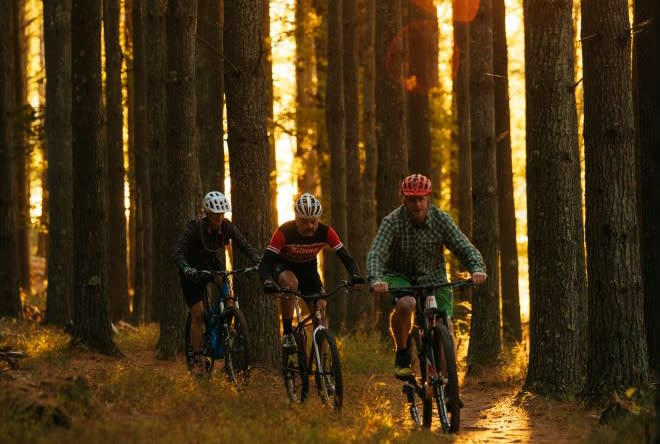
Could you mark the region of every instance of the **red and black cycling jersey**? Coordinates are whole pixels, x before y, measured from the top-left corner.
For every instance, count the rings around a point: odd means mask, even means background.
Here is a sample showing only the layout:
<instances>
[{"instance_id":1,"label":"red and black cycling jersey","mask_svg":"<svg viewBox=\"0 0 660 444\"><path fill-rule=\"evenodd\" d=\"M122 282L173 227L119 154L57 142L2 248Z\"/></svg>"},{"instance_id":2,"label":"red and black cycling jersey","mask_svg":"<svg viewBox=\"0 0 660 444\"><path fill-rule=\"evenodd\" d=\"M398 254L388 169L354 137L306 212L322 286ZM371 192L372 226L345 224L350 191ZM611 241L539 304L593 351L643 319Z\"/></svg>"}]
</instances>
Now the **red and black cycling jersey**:
<instances>
[{"instance_id":1,"label":"red and black cycling jersey","mask_svg":"<svg viewBox=\"0 0 660 444\"><path fill-rule=\"evenodd\" d=\"M237 245L241 252L251 259L254 263L258 263L260 259L256 251L249 243L234 224L228 219L224 219L218 231L209 231L209 222L206 216L189 222L184 232L178 241L174 255L174 259L179 269L182 270L189 266L201 269L208 269L222 271L226 270L225 257L225 247L232 241Z\"/></svg>"},{"instance_id":2,"label":"red and black cycling jersey","mask_svg":"<svg viewBox=\"0 0 660 444\"><path fill-rule=\"evenodd\" d=\"M295 265L302 265L317 268L317 255L326 246L332 248L340 258L345 267L351 275L359 275L359 269L355 261L351 258L335 230L326 224L319 223L316 232L311 236L302 236L296 228L295 221L289 221L277 228L272 237L267 247L262 260L260 270L260 275L264 280L271 275L273 266L277 261Z\"/></svg>"}]
</instances>

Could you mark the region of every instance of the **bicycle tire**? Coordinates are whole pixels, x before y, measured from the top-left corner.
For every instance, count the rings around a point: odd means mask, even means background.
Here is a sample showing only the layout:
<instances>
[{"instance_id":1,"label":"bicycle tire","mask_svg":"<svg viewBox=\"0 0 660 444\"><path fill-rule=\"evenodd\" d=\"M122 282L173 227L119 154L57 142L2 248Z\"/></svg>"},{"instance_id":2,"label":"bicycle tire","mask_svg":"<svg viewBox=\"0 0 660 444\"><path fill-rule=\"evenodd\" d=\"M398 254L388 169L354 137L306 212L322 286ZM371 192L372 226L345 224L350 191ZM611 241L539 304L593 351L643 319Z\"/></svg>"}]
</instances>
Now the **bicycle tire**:
<instances>
[{"instance_id":1,"label":"bicycle tire","mask_svg":"<svg viewBox=\"0 0 660 444\"><path fill-rule=\"evenodd\" d=\"M250 371L250 340L249 331L246 319L243 313L237 308L231 307L226 310L225 314L228 328L227 335L225 339L224 356L225 361L224 364L225 372L234 385L238 387L244 386L248 383Z\"/></svg>"},{"instance_id":2,"label":"bicycle tire","mask_svg":"<svg viewBox=\"0 0 660 444\"><path fill-rule=\"evenodd\" d=\"M439 363L441 352L444 351L447 373L446 377L448 381L445 392L446 398L446 405L438 405L438 409L446 409L446 415L449 421L449 424L442 424L443 432L453 433L458 432L460 425L460 414L461 404L459 395L458 376L453 342L446 326L442 325L433 328L432 335L434 350L438 358L437 362ZM434 390L442 390L446 386L435 385ZM442 422L442 415L439 410L438 414ZM439 393L433 393L436 397Z\"/></svg>"},{"instance_id":3,"label":"bicycle tire","mask_svg":"<svg viewBox=\"0 0 660 444\"><path fill-rule=\"evenodd\" d=\"M296 343L296 350L292 352L282 349L283 363L283 378L286 392L289 399L292 403L304 402L307 398L309 389L309 385L305 347L306 347L306 336L299 331L295 331L294 336Z\"/></svg>"},{"instance_id":4,"label":"bicycle tire","mask_svg":"<svg viewBox=\"0 0 660 444\"><path fill-rule=\"evenodd\" d=\"M324 404L337 410L341 409L343 404L343 377L340 357L334 336L328 329L319 329L316 334L316 344L318 345L321 356L321 364L324 368L317 368L314 372L317 389L320 396ZM325 341L328 345L328 351L324 354L321 353L322 345ZM311 357L313 366L317 366L316 360L313 352Z\"/></svg>"}]
</instances>

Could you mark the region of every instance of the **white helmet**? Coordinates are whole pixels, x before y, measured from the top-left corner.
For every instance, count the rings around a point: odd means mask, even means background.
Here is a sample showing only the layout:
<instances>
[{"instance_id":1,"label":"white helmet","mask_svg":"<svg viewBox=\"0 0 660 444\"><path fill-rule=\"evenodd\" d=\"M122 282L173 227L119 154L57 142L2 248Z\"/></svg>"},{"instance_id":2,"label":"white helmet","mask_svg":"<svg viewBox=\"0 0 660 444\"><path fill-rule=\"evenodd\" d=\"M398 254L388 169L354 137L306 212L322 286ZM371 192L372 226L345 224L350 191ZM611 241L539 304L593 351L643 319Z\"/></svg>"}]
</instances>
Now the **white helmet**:
<instances>
[{"instance_id":1,"label":"white helmet","mask_svg":"<svg viewBox=\"0 0 660 444\"><path fill-rule=\"evenodd\" d=\"M231 206L228 200L224 194L218 191L212 191L207 193L204 199L204 207L207 212L216 213L223 213L231 211Z\"/></svg>"},{"instance_id":2,"label":"white helmet","mask_svg":"<svg viewBox=\"0 0 660 444\"><path fill-rule=\"evenodd\" d=\"M305 193L299 197L295 204L295 214L300 217L307 218L316 217L320 217L322 214L322 209L321 202L315 197L309 193Z\"/></svg>"}]
</instances>

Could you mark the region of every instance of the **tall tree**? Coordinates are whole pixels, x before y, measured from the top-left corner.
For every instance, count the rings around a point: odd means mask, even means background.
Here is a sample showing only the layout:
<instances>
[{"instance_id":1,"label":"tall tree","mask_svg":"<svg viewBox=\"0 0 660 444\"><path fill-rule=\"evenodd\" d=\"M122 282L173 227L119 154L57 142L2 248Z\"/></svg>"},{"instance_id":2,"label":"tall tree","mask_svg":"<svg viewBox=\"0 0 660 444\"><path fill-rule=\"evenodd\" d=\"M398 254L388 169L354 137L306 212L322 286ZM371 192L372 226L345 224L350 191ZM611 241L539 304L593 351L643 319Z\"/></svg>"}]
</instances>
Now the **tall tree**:
<instances>
[{"instance_id":1,"label":"tall tree","mask_svg":"<svg viewBox=\"0 0 660 444\"><path fill-rule=\"evenodd\" d=\"M505 20L505 5L504 0L493 0L493 49L495 100L495 121L499 228L502 300L502 306L503 328L506 338L521 341L522 335L518 279L518 256L516 238L516 225L514 201L511 149L508 77L508 59L507 40Z\"/></svg>"},{"instance_id":2,"label":"tall tree","mask_svg":"<svg viewBox=\"0 0 660 444\"><path fill-rule=\"evenodd\" d=\"M10 79L10 58L11 54L10 43L10 10L8 2L0 2L0 9L0 211L3 215L0 219L0 242L3 246L0 256L0 278L3 284L0 288L0 316L21 317L21 304L18 279L16 213L12 190L13 186L12 142L11 113L9 97L11 86Z\"/></svg>"},{"instance_id":3,"label":"tall tree","mask_svg":"<svg viewBox=\"0 0 660 444\"><path fill-rule=\"evenodd\" d=\"M402 86L404 49L401 40L395 37L401 28L401 0L391 1L376 1L375 17L376 21L375 54L375 97L378 152L378 169L376 195L377 203L377 219L380 220L400 205L399 184L408 172L408 148L406 144L405 129L404 91ZM386 298L381 298L380 303L381 316L379 324L382 335L388 336L388 315L391 310L391 301Z\"/></svg>"},{"instance_id":4,"label":"tall tree","mask_svg":"<svg viewBox=\"0 0 660 444\"><path fill-rule=\"evenodd\" d=\"M219 190L224 191L224 177L223 118L224 96L222 18L222 6L223 0L199 0L199 13L197 19L197 45L195 55L195 85L197 105L196 118L196 144L199 149L199 167L201 175L201 186L203 191Z\"/></svg>"},{"instance_id":5,"label":"tall tree","mask_svg":"<svg viewBox=\"0 0 660 444\"><path fill-rule=\"evenodd\" d=\"M121 319L128 319L129 309L126 244L126 220L124 208L124 163L123 140L123 112L121 79L122 55L119 43L119 17L120 9L119 0L103 0L103 27L105 48L106 98L106 164L107 226L107 256L108 274L111 279L108 282L108 296L110 300L111 318L115 322Z\"/></svg>"},{"instance_id":6,"label":"tall tree","mask_svg":"<svg viewBox=\"0 0 660 444\"><path fill-rule=\"evenodd\" d=\"M648 377L647 349L644 324L642 281L640 259L634 151L634 123L632 102L630 28L628 16L628 2L624 0L583 0L581 6L584 71L585 140L586 230L588 276L589 338L586 393L596 397L609 395L614 390L624 390L646 384Z\"/></svg>"},{"instance_id":7,"label":"tall tree","mask_svg":"<svg viewBox=\"0 0 660 444\"><path fill-rule=\"evenodd\" d=\"M162 217L167 203L166 186L167 182L165 173L167 162L164 155L166 147L167 107L165 84L165 77L167 60L165 14L167 5L166 0L147 0L145 43L146 51L147 85L147 118L149 169L151 184L152 219L153 223L152 230L153 276L158 278L153 280L152 295L161 295L170 290L167 284L161 277L171 274L171 241L164 238L160 232L163 225L170 222ZM160 314L161 302L154 296L151 304L145 306L145 321L158 321Z\"/></svg>"},{"instance_id":8,"label":"tall tree","mask_svg":"<svg viewBox=\"0 0 660 444\"><path fill-rule=\"evenodd\" d=\"M331 222L335 230L342 236L347 234L346 149L346 117L344 105L343 48L343 31L342 8L343 0L337 0L328 3L327 27L328 37L328 70L326 88L326 110L325 114L329 149L330 149L330 214ZM329 307L329 318L337 332L344 330L346 317L346 296L343 292L334 298ZM326 281L327 285L333 285L341 279L342 274L341 265L335 260L326 262Z\"/></svg>"},{"instance_id":9,"label":"tall tree","mask_svg":"<svg viewBox=\"0 0 660 444\"><path fill-rule=\"evenodd\" d=\"M657 223L660 216L660 155L658 149L660 145L660 89L657 83L659 69L660 43L660 5L655 0L635 0L634 5L634 27L637 31L634 41L633 64L633 79L635 83L636 151L638 158L640 183L638 196L641 232L641 259L645 306L645 320L650 366L656 370L660 370L660 323L656 320L660 318L660 276L657 272L657 265L660 260L660 228Z\"/></svg>"},{"instance_id":10,"label":"tall tree","mask_svg":"<svg viewBox=\"0 0 660 444\"><path fill-rule=\"evenodd\" d=\"M232 65L226 67L225 74L228 126L228 140L232 186L233 220L249 241L256 246L266 245L272 232L272 226L269 178L269 150L266 126L266 112L264 105L264 81L263 64L259 62L263 49L262 0L233 0L225 4L225 46L227 59L232 61ZM277 310L273 298L264 298L257 278L237 280L234 289L241 296L242 306L250 323L253 340L251 346L258 363L275 368L280 364L278 335L279 329ZM249 261L242 255L236 255L234 264L239 267Z\"/></svg>"},{"instance_id":11,"label":"tall tree","mask_svg":"<svg viewBox=\"0 0 660 444\"><path fill-rule=\"evenodd\" d=\"M194 139L196 107L195 96L195 38L197 19L197 3L184 0L168 0L166 17L167 65L168 76L166 83L167 111L167 140L165 173L166 185L163 189L169 196L180 195L179 199L167 199L164 205L164 212L158 216L167 222L158 228L158 235L167 240L170 245L178 239L190 219L196 216L196 211L199 207L200 195L198 156L193 143ZM161 308L159 315L160 333L158 344L158 356L162 359L169 359L182 350L185 313L186 311L174 265L170 259L166 274L157 278L167 283L167 291L158 295Z\"/></svg>"},{"instance_id":12,"label":"tall tree","mask_svg":"<svg viewBox=\"0 0 660 444\"><path fill-rule=\"evenodd\" d=\"M48 295L46 301L46 322L57 325L63 325L72 320L73 269L73 187L71 111L72 102L71 89L71 0L47 1L43 1L44 20L44 34L46 81L46 100L45 123L46 145L48 153L49 210L48 281Z\"/></svg>"},{"instance_id":13,"label":"tall tree","mask_svg":"<svg viewBox=\"0 0 660 444\"><path fill-rule=\"evenodd\" d=\"M136 201L136 230L134 278L134 301L132 317L134 324L149 320L147 308L151 306L153 282L153 248L151 189L150 174L149 141L147 129L147 78L145 32L145 3L141 1L134 1L131 13L133 56L133 86L132 90L133 104L133 136Z\"/></svg>"},{"instance_id":14,"label":"tall tree","mask_svg":"<svg viewBox=\"0 0 660 444\"><path fill-rule=\"evenodd\" d=\"M544 393L576 392L580 390L585 366L586 327L585 322L586 292L584 268L584 253L577 115L574 87L574 63L572 15L572 2L557 2L553 0L527 1L523 11L525 20L527 181L530 294L530 357L526 385L531 390Z\"/></svg>"},{"instance_id":15,"label":"tall tree","mask_svg":"<svg viewBox=\"0 0 660 444\"><path fill-rule=\"evenodd\" d=\"M118 354L119 350L113 342L110 324L107 285L108 276L106 267L105 210L103 148L101 141L102 109L101 58L101 3L92 1L73 0L71 17L72 55L72 139L73 161L73 237L74 259L73 336L75 342L79 342L94 350L107 354Z\"/></svg>"},{"instance_id":16,"label":"tall tree","mask_svg":"<svg viewBox=\"0 0 660 444\"><path fill-rule=\"evenodd\" d=\"M492 0L482 0L475 20L470 24L470 90L472 171L480 173L472 175L473 217L473 242L482 254L488 274L488 282L473 291L471 329L468 358L471 365L493 365L501 349L499 294L497 197L494 98L492 20Z\"/></svg>"},{"instance_id":17,"label":"tall tree","mask_svg":"<svg viewBox=\"0 0 660 444\"><path fill-rule=\"evenodd\" d=\"M410 145L409 159L410 171L422 174L430 178L437 169L432 168L431 155L431 111L429 103L429 97L430 89L436 85L438 73L438 27L437 12L432 0L404 0L408 5L409 20L404 29L409 42L409 68L408 77L410 81L407 89L408 107L409 147Z\"/></svg>"},{"instance_id":18,"label":"tall tree","mask_svg":"<svg viewBox=\"0 0 660 444\"><path fill-rule=\"evenodd\" d=\"M344 94L345 124L346 174L347 204L350 209L350 223L347 219L347 230L344 236L347 247L357 262L362 272L366 269L365 262L367 244L363 231L363 210L362 180L360 164L359 136L358 51L358 9L357 0L343 0L343 72ZM371 298L365 295L354 295L347 307L347 328L351 329L368 309L368 302Z\"/></svg>"}]
</instances>

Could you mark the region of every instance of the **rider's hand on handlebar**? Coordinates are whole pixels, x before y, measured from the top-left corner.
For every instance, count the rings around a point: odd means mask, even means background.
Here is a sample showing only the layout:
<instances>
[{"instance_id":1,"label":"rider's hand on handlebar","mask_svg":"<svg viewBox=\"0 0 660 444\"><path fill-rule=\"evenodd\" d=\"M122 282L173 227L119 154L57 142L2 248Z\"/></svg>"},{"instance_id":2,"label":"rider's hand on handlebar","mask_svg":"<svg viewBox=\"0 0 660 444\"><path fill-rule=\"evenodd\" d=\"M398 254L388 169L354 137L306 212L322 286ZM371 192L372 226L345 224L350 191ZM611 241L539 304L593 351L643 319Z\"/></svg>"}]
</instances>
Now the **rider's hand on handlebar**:
<instances>
[{"instance_id":1,"label":"rider's hand on handlebar","mask_svg":"<svg viewBox=\"0 0 660 444\"><path fill-rule=\"evenodd\" d=\"M263 288L265 293L275 293L279 292L279 288L277 284L275 284L272 280L268 280L263 282Z\"/></svg>"},{"instance_id":2,"label":"rider's hand on handlebar","mask_svg":"<svg viewBox=\"0 0 660 444\"><path fill-rule=\"evenodd\" d=\"M471 278L474 283L474 284L479 285L485 283L487 279L487 274L484 272L476 272L472 273Z\"/></svg>"},{"instance_id":3,"label":"rider's hand on handlebar","mask_svg":"<svg viewBox=\"0 0 660 444\"><path fill-rule=\"evenodd\" d=\"M374 292L379 293L383 293L388 291L389 287L388 288L388 283L383 281L375 281L371 284L371 288Z\"/></svg>"},{"instance_id":4,"label":"rider's hand on handlebar","mask_svg":"<svg viewBox=\"0 0 660 444\"><path fill-rule=\"evenodd\" d=\"M199 282L199 277L196 268L192 267L189 267L184 270L184 275L190 280L196 283Z\"/></svg>"}]
</instances>

